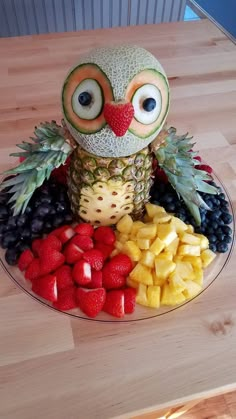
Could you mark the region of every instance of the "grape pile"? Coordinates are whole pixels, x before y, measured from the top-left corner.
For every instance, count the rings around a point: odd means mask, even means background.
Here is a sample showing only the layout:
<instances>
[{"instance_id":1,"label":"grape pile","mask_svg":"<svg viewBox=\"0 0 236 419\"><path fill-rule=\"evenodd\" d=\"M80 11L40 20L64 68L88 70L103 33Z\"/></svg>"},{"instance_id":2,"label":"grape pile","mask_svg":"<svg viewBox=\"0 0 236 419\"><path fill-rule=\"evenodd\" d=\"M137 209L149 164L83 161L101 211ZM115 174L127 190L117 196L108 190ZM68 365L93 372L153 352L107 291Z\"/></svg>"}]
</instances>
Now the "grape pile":
<instances>
[{"instance_id":1,"label":"grape pile","mask_svg":"<svg viewBox=\"0 0 236 419\"><path fill-rule=\"evenodd\" d=\"M200 207L201 221L202 219L201 226L197 227L195 222L184 202L179 199L175 191L169 183L157 179L151 189L151 202L164 207L167 212L174 213L179 218L188 224L193 225L196 233L202 233L208 238L210 249L215 252L224 253L229 250L229 246L232 241L232 230L229 225L234 220L229 210L229 204L224 193L223 194L222 189L218 195L213 195L205 193L201 193L201 195L208 206L211 210L206 210ZM212 185L217 186L214 182L211 182Z\"/></svg>"},{"instance_id":2,"label":"grape pile","mask_svg":"<svg viewBox=\"0 0 236 419\"><path fill-rule=\"evenodd\" d=\"M65 224L70 224L73 220L70 204L67 194L67 187L51 178L47 181L38 189L34 193L23 215L13 216L11 208L11 204L7 204L10 197L5 188L0 194L0 245L3 249L7 249L5 255L6 262L10 265L15 265L20 255L25 249L29 248L33 240L43 236L43 234L48 233L56 228Z\"/></svg>"}]
</instances>

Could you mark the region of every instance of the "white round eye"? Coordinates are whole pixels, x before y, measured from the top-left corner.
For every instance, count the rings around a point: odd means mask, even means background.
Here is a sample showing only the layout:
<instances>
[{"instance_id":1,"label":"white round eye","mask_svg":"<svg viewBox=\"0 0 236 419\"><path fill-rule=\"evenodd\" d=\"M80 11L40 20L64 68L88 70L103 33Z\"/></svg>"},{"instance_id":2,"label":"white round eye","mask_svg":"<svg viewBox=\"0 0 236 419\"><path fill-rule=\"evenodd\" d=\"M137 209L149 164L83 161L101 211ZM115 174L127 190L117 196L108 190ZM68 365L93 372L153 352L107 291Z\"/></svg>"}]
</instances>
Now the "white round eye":
<instances>
[{"instance_id":1,"label":"white round eye","mask_svg":"<svg viewBox=\"0 0 236 419\"><path fill-rule=\"evenodd\" d=\"M151 84L146 84L136 90L134 94L132 99L132 103L134 108L134 118L139 122L145 125L148 125L153 123L157 120L159 115L160 115L162 103L162 99L161 94L159 90L155 85Z\"/></svg>"},{"instance_id":2,"label":"white round eye","mask_svg":"<svg viewBox=\"0 0 236 419\"><path fill-rule=\"evenodd\" d=\"M96 80L90 79L84 79L78 86L74 92L72 98L72 107L74 112L82 119L89 120L93 120L97 118L100 114L102 112L104 100L103 99L103 93L101 88L99 84Z\"/></svg>"}]
</instances>

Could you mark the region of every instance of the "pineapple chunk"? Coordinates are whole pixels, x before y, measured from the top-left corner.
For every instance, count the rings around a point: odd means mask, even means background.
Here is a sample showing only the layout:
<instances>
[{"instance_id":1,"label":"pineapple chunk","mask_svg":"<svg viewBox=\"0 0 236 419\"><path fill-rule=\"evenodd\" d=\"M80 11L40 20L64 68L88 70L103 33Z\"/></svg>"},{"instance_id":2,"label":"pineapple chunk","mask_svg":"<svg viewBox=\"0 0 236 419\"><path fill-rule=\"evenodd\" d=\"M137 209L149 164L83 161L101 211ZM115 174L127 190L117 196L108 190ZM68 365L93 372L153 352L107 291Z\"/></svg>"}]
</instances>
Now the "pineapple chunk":
<instances>
[{"instance_id":1,"label":"pineapple chunk","mask_svg":"<svg viewBox=\"0 0 236 419\"><path fill-rule=\"evenodd\" d=\"M130 234L133 236L137 236L136 235L140 228L144 227L146 225L141 221L134 221L132 226Z\"/></svg>"},{"instance_id":2,"label":"pineapple chunk","mask_svg":"<svg viewBox=\"0 0 236 419\"><path fill-rule=\"evenodd\" d=\"M139 287L139 283L131 279L129 275L126 279L126 284L128 287L137 288Z\"/></svg>"},{"instance_id":3,"label":"pineapple chunk","mask_svg":"<svg viewBox=\"0 0 236 419\"><path fill-rule=\"evenodd\" d=\"M173 259L173 255L169 252L165 250L166 251L162 252L158 255L158 259L162 259L170 261L174 260Z\"/></svg>"},{"instance_id":4,"label":"pineapple chunk","mask_svg":"<svg viewBox=\"0 0 236 419\"><path fill-rule=\"evenodd\" d=\"M202 287L203 285L203 270L201 268L195 267L194 268L194 282L195 282Z\"/></svg>"},{"instance_id":5,"label":"pineapple chunk","mask_svg":"<svg viewBox=\"0 0 236 419\"><path fill-rule=\"evenodd\" d=\"M166 283L167 279L165 278L161 278L157 276L155 270L152 271L153 281L154 285L157 285L161 287Z\"/></svg>"},{"instance_id":6,"label":"pineapple chunk","mask_svg":"<svg viewBox=\"0 0 236 419\"><path fill-rule=\"evenodd\" d=\"M208 248L209 246L209 241L207 237L201 234L195 233L194 234L195 236L199 238L200 238L200 246L201 250L204 250Z\"/></svg>"},{"instance_id":7,"label":"pineapple chunk","mask_svg":"<svg viewBox=\"0 0 236 419\"><path fill-rule=\"evenodd\" d=\"M177 272L176 271L172 273L171 273L169 277L169 286L171 291L175 294L181 293L181 292L185 290L186 286L185 287L185 282Z\"/></svg>"},{"instance_id":8,"label":"pineapple chunk","mask_svg":"<svg viewBox=\"0 0 236 419\"><path fill-rule=\"evenodd\" d=\"M119 240L122 244L126 243L129 239L129 235L127 234L120 234L119 239Z\"/></svg>"},{"instance_id":9,"label":"pineapple chunk","mask_svg":"<svg viewBox=\"0 0 236 419\"><path fill-rule=\"evenodd\" d=\"M176 262L176 269L175 271L182 279L187 280L194 280L195 277L193 268L190 262L189 262L180 261Z\"/></svg>"},{"instance_id":10,"label":"pineapple chunk","mask_svg":"<svg viewBox=\"0 0 236 419\"><path fill-rule=\"evenodd\" d=\"M194 232L194 227L192 225L188 224L187 225L186 233L188 233L193 234Z\"/></svg>"},{"instance_id":11,"label":"pineapple chunk","mask_svg":"<svg viewBox=\"0 0 236 419\"><path fill-rule=\"evenodd\" d=\"M184 232L181 236L180 238L182 243L193 245L200 245L201 241L199 237L195 236L195 235Z\"/></svg>"},{"instance_id":12,"label":"pineapple chunk","mask_svg":"<svg viewBox=\"0 0 236 419\"><path fill-rule=\"evenodd\" d=\"M165 213L165 209L164 208L157 205L151 203L147 203L145 206L148 216L152 219L157 213Z\"/></svg>"},{"instance_id":13,"label":"pineapple chunk","mask_svg":"<svg viewBox=\"0 0 236 419\"><path fill-rule=\"evenodd\" d=\"M176 255L179 244L179 238L177 237L165 248L166 252L170 252L173 256Z\"/></svg>"},{"instance_id":14,"label":"pineapple chunk","mask_svg":"<svg viewBox=\"0 0 236 419\"><path fill-rule=\"evenodd\" d=\"M142 283L146 285L153 285L153 279L151 271L151 269L146 266L145 266L140 263L138 263L130 273L130 278L135 281L139 283Z\"/></svg>"},{"instance_id":15,"label":"pineapple chunk","mask_svg":"<svg viewBox=\"0 0 236 419\"><path fill-rule=\"evenodd\" d=\"M156 224L148 224L144 227L140 228L137 234L137 238L139 238L152 239L156 237L157 228Z\"/></svg>"},{"instance_id":16,"label":"pineapple chunk","mask_svg":"<svg viewBox=\"0 0 236 419\"><path fill-rule=\"evenodd\" d=\"M198 269L202 268L202 261L200 255L199 257L195 256L183 256L182 259L183 262L190 262L193 268L200 268Z\"/></svg>"},{"instance_id":17,"label":"pineapple chunk","mask_svg":"<svg viewBox=\"0 0 236 419\"><path fill-rule=\"evenodd\" d=\"M158 238L160 237L157 237L153 242L151 246L150 247L150 251L156 255L156 256L163 250L165 246L163 242Z\"/></svg>"},{"instance_id":18,"label":"pineapple chunk","mask_svg":"<svg viewBox=\"0 0 236 419\"><path fill-rule=\"evenodd\" d=\"M177 254L173 257L173 260L176 264L179 260L180 262L183 258L183 256Z\"/></svg>"},{"instance_id":19,"label":"pineapple chunk","mask_svg":"<svg viewBox=\"0 0 236 419\"><path fill-rule=\"evenodd\" d=\"M141 305L148 306L147 291L147 286L141 283L140 283L137 290L136 298L136 302Z\"/></svg>"},{"instance_id":20,"label":"pineapple chunk","mask_svg":"<svg viewBox=\"0 0 236 419\"><path fill-rule=\"evenodd\" d=\"M169 224L156 224L157 230L157 234L161 241L162 240L167 247L177 236L177 234L173 225Z\"/></svg>"},{"instance_id":21,"label":"pineapple chunk","mask_svg":"<svg viewBox=\"0 0 236 419\"><path fill-rule=\"evenodd\" d=\"M192 298L198 294L201 291L202 287L195 282L190 280L189 281L185 281L185 285L186 289L183 292L184 295L187 299Z\"/></svg>"},{"instance_id":22,"label":"pineapple chunk","mask_svg":"<svg viewBox=\"0 0 236 419\"><path fill-rule=\"evenodd\" d=\"M137 239L137 244L140 249L145 250L149 249L150 245L150 240L148 239Z\"/></svg>"},{"instance_id":23,"label":"pineapple chunk","mask_svg":"<svg viewBox=\"0 0 236 419\"><path fill-rule=\"evenodd\" d=\"M161 304L162 305L172 306L177 305L183 303L186 299L186 298L183 293L173 294L172 290L171 290L169 285L166 283L163 287L162 289Z\"/></svg>"},{"instance_id":24,"label":"pineapple chunk","mask_svg":"<svg viewBox=\"0 0 236 419\"><path fill-rule=\"evenodd\" d=\"M134 241L127 241L123 246L122 251L126 254L131 258L131 260L136 262L139 261L142 255L141 251L137 245Z\"/></svg>"},{"instance_id":25,"label":"pineapple chunk","mask_svg":"<svg viewBox=\"0 0 236 419\"><path fill-rule=\"evenodd\" d=\"M187 230L188 227L187 226L182 220L174 216L172 216L171 223L171 224L174 228L177 234L178 233L182 233Z\"/></svg>"},{"instance_id":26,"label":"pineapple chunk","mask_svg":"<svg viewBox=\"0 0 236 419\"><path fill-rule=\"evenodd\" d=\"M161 290L160 286L151 285L147 287L147 292L148 306L154 308L159 308L160 306L160 302Z\"/></svg>"},{"instance_id":27,"label":"pineapple chunk","mask_svg":"<svg viewBox=\"0 0 236 419\"><path fill-rule=\"evenodd\" d=\"M179 246L178 251L179 255L182 256L188 255L191 256L200 256L200 246L194 245L193 245L184 244Z\"/></svg>"},{"instance_id":28,"label":"pineapple chunk","mask_svg":"<svg viewBox=\"0 0 236 419\"><path fill-rule=\"evenodd\" d=\"M216 255L214 252L209 249L206 249L201 252L201 258L204 269L205 268L215 259Z\"/></svg>"},{"instance_id":29,"label":"pineapple chunk","mask_svg":"<svg viewBox=\"0 0 236 419\"><path fill-rule=\"evenodd\" d=\"M155 259L155 269L157 277L161 279L167 279L170 274L175 270L176 266L177 265L173 262L168 260L160 259L157 256Z\"/></svg>"},{"instance_id":30,"label":"pineapple chunk","mask_svg":"<svg viewBox=\"0 0 236 419\"><path fill-rule=\"evenodd\" d=\"M123 243L119 242L121 241L116 241L115 244L115 248L119 251L121 252L123 248Z\"/></svg>"},{"instance_id":31,"label":"pineapple chunk","mask_svg":"<svg viewBox=\"0 0 236 419\"><path fill-rule=\"evenodd\" d=\"M133 221L130 215L126 214L120 219L116 225L116 227L119 232L127 234L130 233L131 229L132 229Z\"/></svg>"},{"instance_id":32,"label":"pineapple chunk","mask_svg":"<svg viewBox=\"0 0 236 419\"><path fill-rule=\"evenodd\" d=\"M152 220L153 219L149 217L147 213L146 213L143 218L144 222L147 223L151 222Z\"/></svg>"},{"instance_id":33,"label":"pineapple chunk","mask_svg":"<svg viewBox=\"0 0 236 419\"><path fill-rule=\"evenodd\" d=\"M155 223L160 224L165 223L171 220L171 215L167 213L158 213L154 216L153 221Z\"/></svg>"},{"instance_id":34,"label":"pineapple chunk","mask_svg":"<svg viewBox=\"0 0 236 419\"><path fill-rule=\"evenodd\" d=\"M142 251L142 256L140 260L140 264L141 263L146 266L152 268L154 267L154 262L155 256L151 251L147 250L143 252Z\"/></svg>"}]
</instances>

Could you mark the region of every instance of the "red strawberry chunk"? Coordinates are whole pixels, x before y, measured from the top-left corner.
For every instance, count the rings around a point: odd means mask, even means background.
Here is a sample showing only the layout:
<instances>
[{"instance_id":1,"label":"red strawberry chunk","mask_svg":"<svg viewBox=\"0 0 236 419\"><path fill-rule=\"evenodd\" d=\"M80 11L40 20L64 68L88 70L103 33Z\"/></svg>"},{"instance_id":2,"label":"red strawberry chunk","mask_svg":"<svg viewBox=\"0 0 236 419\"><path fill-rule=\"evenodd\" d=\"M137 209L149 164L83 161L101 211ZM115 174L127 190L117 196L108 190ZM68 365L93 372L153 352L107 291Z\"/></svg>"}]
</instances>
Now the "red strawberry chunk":
<instances>
[{"instance_id":1,"label":"red strawberry chunk","mask_svg":"<svg viewBox=\"0 0 236 419\"><path fill-rule=\"evenodd\" d=\"M58 292L58 297L57 301L54 302L53 305L56 308L63 311L70 310L77 307L76 294L76 287L72 286L67 287Z\"/></svg>"},{"instance_id":2,"label":"red strawberry chunk","mask_svg":"<svg viewBox=\"0 0 236 419\"><path fill-rule=\"evenodd\" d=\"M123 102L125 103L120 102L114 103L116 102L111 102L109 103L105 103L104 108L104 117L107 123L111 128L115 135L119 137L124 136L128 129L130 125L134 115L134 108L131 102Z\"/></svg>"},{"instance_id":3,"label":"red strawberry chunk","mask_svg":"<svg viewBox=\"0 0 236 419\"><path fill-rule=\"evenodd\" d=\"M55 271L55 275L57 280L57 287L58 291L59 291L69 286L71 286L73 285L72 272L72 268L67 265L63 265Z\"/></svg>"},{"instance_id":4,"label":"red strawberry chunk","mask_svg":"<svg viewBox=\"0 0 236 419\"><path fill-rule=\"evenodd\" d=\"M40 252L45 250L46 252L47 250L49 251L52 249L54 249L58 251L60 251L62 247L62 244L58 237L57 237L53 235L48 235L44 240L43 238L41 245Z\"/></svg>"},{"instance_id":5,"label":"red strawberry chunk","mask_svg":"<svg viewBox=\"0 0 236 419\"><path fill-rule=\"evenodd\" d=\"M65 259L68 264L73 264L80 260L82 258L83 252L77 245L71 242L69 242L64 251L64 253Z\"/></svg>"},{"instance_id":6,"label":"red strawberry chunk","mask_svg":"<svg viewBox=\"0 0 236 419\"><path fill-rule=\"evenodd\" d=\"M158 168L156 170L156 175L157 179L158 179L162 182L166 184L169 182L168 179L167 175L166 175L165 171L158 166Z\"/></svg>"},{"instance_id":7,"label":"red strawberry chunk","mask_svg":"<svg viewBox=\"0 0 236 419\"><path fill-rule=\"evenodd\" d=\"M36 294L47 300L52 302L57 301L57 291L56 276L54 275L46 275L33 282L32 287L32 291Z\"/></svg>"},{"instance_id":8,"label":"red strawberry chunk","mask_svg":"<svg viewBox=\"0 0 236 419\"><path fill-rule=\"evenodd\" d=\"M92 238L88 236L85 236L78 234L71 239L71 243L73 243L78 246L78 247L84 251L86 251L91 249L95 246L94 245Z\"/></svg>"},{"instance_id":9,"label":"red strawberry chunk","mask_svg":"<svg viewBox=\"0 0 236 419\"><path fill-rule=\"evenodd\" d=\"M91 280L91 267L89 263L84 260L79 260L74 266L72 272L72 276L75 282L79 284L80 285L84 285L88 284Z\"/></svg>"},{"instance_id":10,"label":"red strawberry chunk","mask_svg":"<svg viewBox=\"0 0 236 419\"><path fill-rule=\"evenodd\" d=\"M91 275L91 281L85 286L90 289L102 288L103 286L103 276L102 271L98 271L92 270Z\"/></svg>"},{"instance_id":11,"label":"red strawberry chunk","mask_svg":"<svg viewBox=\"0 0 236 419\"><path fill-rule=\"evenodd\" d=\"M105 301L106 297L106 293L104 288L95 289L91 290L90 289L78 288L76 292L76 296L78 304L81 310L88 316L92 318L96 317L100 312L103 308Z\"/></svg>"},{"instance_id":12,"label":"red strawberry chunk","mask_svg":"<svg viewBox=\"0 0 236 419\"><path fill-rule=\"evenodd\" d=\"M65 225L60 227L59 227L49 233L48 236L55 235L53 236L59 237L60 234L69 227L70 227L69 225Z\"/></svg>"},{"instance_id":13,"label":"red strawberry chunk","mask_svg":"<svg viewBox=\"0 0 236 419\"><path fill-rule=\"evenodd\" d=\"M75 232L73 228L69 226L63 230L59 235L60 236L58 236L61 241L64 244L65 243L72 238L75 234Z\"/></svg>"},{"instance_id":14,"label":"red strawberry chunk","mask_svg":"<svg viewBox=\"0 0 236 419\"><path fill-rule=\"evenodd\" d=\"M124 309L124 291L122 290L113 290L106 293L106 300L104 305L103 307L103 311L115 317L120 318L124 317L125 312Z\"/></svg>"},{"instance_id":15,"label":"red strawberry chunk","mask_svg":"<svg viewBox=\"0 0 236 419\"><path fill-rule=\"evenodd\" d=\"M196 169L204 171L208 173L208 174L212 174L213 170L209 165L202 164L200 165L196 165L195 167Z\"/></svg>"},{"instance_id":16,"label":"red strawberry chunk","mask_svg":"<svg viewBox=\"0 0 236 419\"><path fill-rule=\"evenodd\" d=\"M54 249L49 250L48 248L44 249L41 249L40 254L40 266L41 274L44 275L48 274L54 271L62 265L64 264L65 260L65 256L61 253Z\"/></svg>"},{"instance_id":17,"label":"red strawberry chunk","mask_svg":"<svg viewBox=\"0 0 236 419\"><path fill-rule=\"evenodd\" d=\"M126 288L124 291L124 310L126 314L131 314L135 311L136 301L136 290L133 288Z\"/></svg>"},{"instance_id":18,"label":"red strawberry chunk","mask_svg":"<svg viewBox=\"0 0 236 419\"><path fill-rule=\"evenodd\" d=\"M42 244L43 240L41 239L35 239L32 243L31 248L32 246L32 250L35 256L38 257L40 253L40 251Z\"/></svg>"},{"instance_id":19,"label":"red strawberry chunk","mask_svg":"<svg viewBox=\"0 0 236 419\"><path fill-rule=\"evenodd\" d=\"M88 223L79 223L74 229L76 233L82 235L92 237L94 232L94 229L92 225Z\"/></svg>"},{"instance_id":20,"label":"red strawberry chunk","mask_svg":"<svg viewBox=\"0 0 236 419\"><path fill-rule=\"evenodd\" d=\"M111 227L105 226L101 226L96 229L94 233L94 239L99 242L101 242L105 244L110 245L114 244L116 240L116 237L114 232Z\"/></svg>"},{"instance_id":21,"label":"red strawberry chunk","mask_svg":"<svg viewBox=\"0 0 236 419\"><path fill-rule=\"evenodd\" d=\"M101 251L103 255L104 259L104 261L109 258L110 255L114 249L114 245L107 245L101 242L96 242L95 247L97 249Z\"/></svg>"},{"instance_id":22,"label":"red strawberry chunk","mask_svg":"<svg viewBox=\"0 0 236 419\"><path fill-rule=\"evenodd\" d=\"M94 270L98 271L102 269L104 263L104 259L103 255L100 250L94 249L92 249L85 252L84 252L83 256L82 256L84 260L88 262Z\"/></svg>"},{"instance_id":23,"label":"red strawberry chunk","mask_svg":"<svg viewBox=\"0 0 236 419\"><path fill-rule=\"evenodd\" d=\"M126 282L125 276L121 275L119 272L113 271L110 269L109 264L105 265L102 272L103 272L103 285L105 289L113 289L120 288L124 286L125 286Z\"/></svg>"},{"instance_id":24,"label":"red strawberry chunk","mask_svg":"<svg viewBox=\"0 0 236 419\"><path fill-rule=\"evenodd\" d=\"M202 160L200 156L199 156L195 156L194 159L199 161L200 163Z\"/></svg>"},{"instance_id":25,"label":"red strawberry chunk","mask_svg":"<svg viewBox=\"0 0 236 419\"><path fill-rule=\"evenodd\" d=\"M38 258L34 258L27 268L25 272L25 278L28 280L33 281L34 279L39 278L40 274L40 263Z\"/></svg>"},{"instance_id":26,"label":"red strawberry chunk","mask_svg":"<svg viewBox=\"0 0 236 419\"><path fill-rule=\"evenodd\" d=\"M27 268L34 258L34 256L30 249L27 249L23 252L22 252L18 261L18 266L21 271L23 271L27 269Z\"/></svg>"},{"instance_id":27,"label":"red strawberry chunk","mask_svg":"<svg viewBox=\"0 0 236 419\"><path fill-rule=\"evenodd\" d=\"M126 276L130 273L133 268L133 264L130 258L125 254L120 253L120 254L115 255L109 262L108 265L111 271L113 271L121 274Z\"/></svg>"}]
</instances>

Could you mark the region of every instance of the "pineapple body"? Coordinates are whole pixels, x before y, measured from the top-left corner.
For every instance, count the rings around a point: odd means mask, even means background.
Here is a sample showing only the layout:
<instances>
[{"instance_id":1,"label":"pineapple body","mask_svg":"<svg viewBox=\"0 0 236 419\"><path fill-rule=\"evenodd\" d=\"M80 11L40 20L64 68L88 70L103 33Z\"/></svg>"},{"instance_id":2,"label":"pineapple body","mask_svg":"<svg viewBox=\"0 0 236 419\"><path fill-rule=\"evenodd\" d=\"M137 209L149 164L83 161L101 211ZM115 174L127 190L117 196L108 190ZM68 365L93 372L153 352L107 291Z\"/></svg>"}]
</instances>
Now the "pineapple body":
<instances>
[{"instance_id":1,"label":"pineapple body","mask_svg":"<svg viewBox=\"0 0 236 419\"><path fill-rule=\"evenodd\" d=\"M109 157L99 157L88 152L78 146L73 153L70 165L68 183L69 193L72 209L77 219L82 219L87 222L97 225L108 225L115 224L126 214L130 214L136 219L141 218L144 210L144 205L149 201L150 195L150 189L152 185L152 156L148 147L131 156L115 158Z\"/></svg>"}]
</instances>

